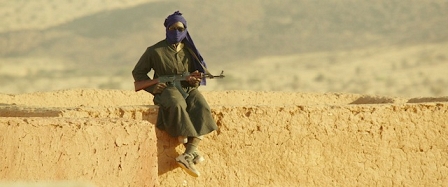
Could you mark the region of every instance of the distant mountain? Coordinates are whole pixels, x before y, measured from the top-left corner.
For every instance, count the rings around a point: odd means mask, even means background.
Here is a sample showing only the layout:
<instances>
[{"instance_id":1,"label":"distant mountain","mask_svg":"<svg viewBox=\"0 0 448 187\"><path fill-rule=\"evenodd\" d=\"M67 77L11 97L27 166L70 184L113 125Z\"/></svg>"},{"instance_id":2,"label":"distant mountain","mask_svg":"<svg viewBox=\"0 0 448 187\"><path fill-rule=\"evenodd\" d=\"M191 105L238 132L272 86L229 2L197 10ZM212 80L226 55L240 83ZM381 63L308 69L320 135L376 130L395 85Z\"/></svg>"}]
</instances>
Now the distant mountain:
<instances>
[{"instance_id":1,"label":"distant mountain","mask_svg":"<svg viewBox=\"0 0 448 187\"><path fill-rule=\"evenodd\" d=\"M146 47L164 38L163 20L169 14L179 9L187 19L189 28L195 42L208 61L218 63L255 58L267 55L284 55L320 51L348 50L367 47L432 43L448 40L448 2L444 0L429 0L425 1L407 0L373 0L369 1L341 0L314 1L310 0L290 0L276 1L262 0L228 1L224 0L206 1L195 0L188 3L177 3L173 1L153 2L130 8L110 10L83 17L70 22L43 30L26 30L9 32L0 34L0 57L41 56L64 58L70 62L82 65L89 64L94 68L106 65L134 65Z\"/></svg>"}]
</instances>

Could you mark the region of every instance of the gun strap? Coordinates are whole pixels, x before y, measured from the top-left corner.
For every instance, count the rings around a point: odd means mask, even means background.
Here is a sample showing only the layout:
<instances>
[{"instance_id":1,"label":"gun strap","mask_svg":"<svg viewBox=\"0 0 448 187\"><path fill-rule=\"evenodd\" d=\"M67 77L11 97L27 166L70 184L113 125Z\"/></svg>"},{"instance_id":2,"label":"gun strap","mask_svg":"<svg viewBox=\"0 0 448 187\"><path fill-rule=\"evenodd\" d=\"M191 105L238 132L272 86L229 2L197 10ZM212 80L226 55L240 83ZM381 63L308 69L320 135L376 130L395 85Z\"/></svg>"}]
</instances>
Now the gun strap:
<instances>
[{"instance_id":1,"label":"gun strap","mask_svg":"<svg viewBox=\"0 0 448 187\"><path fill-rule=\"evenodd\" d=\"M205 74L213 77L213 76L208 70L201 62L195 53L190 48L186 46L186 47L193 56L201 66L203 69Z\"/></svg>"}]
</instances>

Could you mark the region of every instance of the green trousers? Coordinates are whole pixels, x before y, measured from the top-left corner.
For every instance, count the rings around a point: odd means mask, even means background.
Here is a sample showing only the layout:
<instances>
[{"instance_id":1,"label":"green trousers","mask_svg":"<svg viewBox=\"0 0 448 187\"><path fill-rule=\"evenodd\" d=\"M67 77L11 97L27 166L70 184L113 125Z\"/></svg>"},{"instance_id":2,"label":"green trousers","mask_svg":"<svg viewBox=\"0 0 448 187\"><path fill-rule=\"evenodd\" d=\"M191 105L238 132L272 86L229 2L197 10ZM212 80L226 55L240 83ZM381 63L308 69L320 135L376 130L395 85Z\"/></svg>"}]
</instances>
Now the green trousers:
<instances>
[{"instance_id":1,"label":"green trousers","mask_svg":"<svg viewBox=\"0 0 448 187\"><path fill-rule=\"evenodd\" d=\"M180 92L174 86L170 86L165 88L161 94L155 94L154 99L154 103L159 106L158 116L156 125L160 130L164 130L171 136L176 137L180 136L189 137L198 137L209 133L218 129L218 128L211 114L211 109L203 96L195 87L183 88L189 95L185 100Z\"/></svg>"}]
</instances>

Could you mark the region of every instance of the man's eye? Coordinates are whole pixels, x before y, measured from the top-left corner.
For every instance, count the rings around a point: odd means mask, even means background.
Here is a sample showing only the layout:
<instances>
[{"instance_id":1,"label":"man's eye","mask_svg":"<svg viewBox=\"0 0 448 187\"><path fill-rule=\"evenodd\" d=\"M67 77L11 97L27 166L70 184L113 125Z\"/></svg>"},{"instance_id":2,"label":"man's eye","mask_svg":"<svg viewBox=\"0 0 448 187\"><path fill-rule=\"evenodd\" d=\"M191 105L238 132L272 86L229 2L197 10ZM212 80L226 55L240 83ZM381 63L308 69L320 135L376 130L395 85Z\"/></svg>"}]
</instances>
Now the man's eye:
<instances>
[{"instance_id":1,"label":"man's eye","mask_svg":"<svg viewBox=\"0 0 448 187\"><path fill-rule=\"evenodd\" d=\"M186 29L181 27L176 28L178 27L173 27L168 29L170 30L174 31L172 30L177 30L181 32L182 32Z\"/></svg>"}]
</instances>

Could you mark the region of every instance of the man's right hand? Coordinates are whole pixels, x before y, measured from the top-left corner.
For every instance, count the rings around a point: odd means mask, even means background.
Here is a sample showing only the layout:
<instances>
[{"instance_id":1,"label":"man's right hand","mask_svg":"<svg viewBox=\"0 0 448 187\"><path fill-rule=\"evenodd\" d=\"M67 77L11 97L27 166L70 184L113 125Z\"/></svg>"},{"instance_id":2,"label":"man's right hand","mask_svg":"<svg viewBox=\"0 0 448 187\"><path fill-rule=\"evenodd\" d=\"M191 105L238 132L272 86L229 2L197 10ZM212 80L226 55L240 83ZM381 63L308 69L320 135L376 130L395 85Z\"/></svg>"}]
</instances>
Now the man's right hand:
<instances>
[{"instance_id":1,"label":"man's right hand","mask_svg":"<svg viewBox=\"0 0 448 187\"><path fill-rule=\"evenodd\" d=\"M200 72L196 70L197 71L192 72L186 79L189 84L193 86L198 86L201 81L202 76L202 72L201 74Z\"/></svg>"},{"instance_id":2,"label":"man's right hand","mask_svg":"<svg viewBox=\"0 0 448 187\"><path fill-rule=\"evenodd\" d=\"M154 94L158 94L162 92L167 86L165 83L160 83L160 82L156 84L154 89L153 92Z\"/></svg>"}]
</instances>

